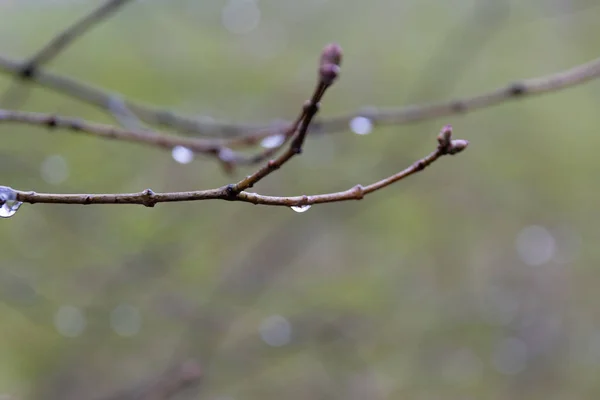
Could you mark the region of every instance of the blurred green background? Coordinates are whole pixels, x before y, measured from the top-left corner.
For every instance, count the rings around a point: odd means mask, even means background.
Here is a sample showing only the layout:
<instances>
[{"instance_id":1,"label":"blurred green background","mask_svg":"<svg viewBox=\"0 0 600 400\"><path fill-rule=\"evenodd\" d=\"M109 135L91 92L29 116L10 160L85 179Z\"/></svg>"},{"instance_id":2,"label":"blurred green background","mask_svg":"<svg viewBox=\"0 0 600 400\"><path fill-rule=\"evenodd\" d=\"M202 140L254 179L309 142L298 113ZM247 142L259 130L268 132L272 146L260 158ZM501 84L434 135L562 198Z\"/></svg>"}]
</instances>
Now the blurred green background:
<instances>
[{"instance_id":1,"label":"blurred green background","mask_svg":"<svg viewBox=\"0 0 600 400\"><path fill-rule=\"evenodd\" d=\"M136 390L172 366L192 359L204 370L200 384L174 397L219 400L258 399L592 399L600 397L600 246L598 171L600 82L593 83L464 115L397 127L376 127L368 136L345 132L309 137L304 153L254 188L262 194L291 195L330 192L372 182L393 174L434 149L438 128L451 122L456 136L472 142L465 154L440 160L425 172L356 202L315 206L301 214L282 208L217 201L160 205L149 209L137 206L101 206L23 205L14 217L0 221L0 393L11 399L134 399ZM592 0L469 1L245 0L211 1L135 1L85 35L45 67L138 100L189 114L237 122L263 122L294 117L314 85L318 55L324 44L335 40L345 49L342 76L324 99L321 116L334 116L366 106L394 107L478 94L517 79L554 73L600 56L600 5ZM240 168L232 178L225 175L218 164L204 156L182 165L160 149L26 126L1 125L0 185L41 192L111 192L192 190L221 186L254 171ZM22 60L33 54L53 36L98 5L100 1L0 0L0 53ZM103 123L115 123L107 114L68 97L0 75L1 107L76 116Z\"/></svg>"}]
</instances>

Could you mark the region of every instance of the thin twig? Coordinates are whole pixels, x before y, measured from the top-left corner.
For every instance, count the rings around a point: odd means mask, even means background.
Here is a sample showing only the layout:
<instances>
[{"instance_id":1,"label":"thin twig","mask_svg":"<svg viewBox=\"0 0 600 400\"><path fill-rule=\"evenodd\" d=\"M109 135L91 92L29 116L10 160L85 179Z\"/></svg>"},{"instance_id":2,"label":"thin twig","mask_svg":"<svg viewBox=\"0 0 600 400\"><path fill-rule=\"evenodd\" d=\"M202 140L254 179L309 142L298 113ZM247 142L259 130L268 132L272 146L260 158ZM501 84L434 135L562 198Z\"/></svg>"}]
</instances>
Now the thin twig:
<instances>
[{"instance_id":1,"label":"thin twig","mask_svg":"<svg viewBox=\"0 0 600 400\"><path fill-rule=\"evenodd\" d=\"M429 104L415 105L392 109L367 108L346 115L313 121L312 131L325 133L348 130L349 121L358 116L369 118L374 125L400 125L447 116L466 113L493 106L507 101L560 90L587 82L600 77L600 58L551 75L517 81L491 91L475 96ZM207 122L196 118L180 115L165 109L150 106L124 99L124 105L145 123L170 127L180 132L199 135L225 138L244 137L242 141L252 141L279 133L263 124L238 124L219 122ZM66 77L50 73L40 69L30 78L32 82L106 110L111 99L118 95ZM0 72L19 76L22 63L0 55Z\"/></svg>"},{"instance_id":2,"label":"thin twig","mask_svg":"<svg viewBox=\"0 0 600 400\"><path fill-rule=\"evenodd\" d=\"M232 189L234 193L238 193L252 187L256 183L282 166L294 156L301 153L304 140L310 122L319 109L319 102L328 85L321 83L320 81L311 99L303 108L303 112L297 121L293 125L294 132L300 124L297 135L294 138L287 151L274 160L270 160L266 165L251 175L238 182Z\"/></svg>"},{"instance_id":3,"label":"thin twig","mask_svg":"<svg viewBox=\"0 0 600 400\"><path fill-rule=\"evenodd\" d=\"M131 0L109 0L82 18L53 38L40 50L26 62L22 68L21 73L24 77L30 77L36 73L36 69L41 65L48 62L59 54L64 49L94 26Z\"/></svg>"},{"instance_id":4,"label":"thin twig","mask_svg":"<svg viewBox=\"0 0 600 400\"><path fill-rule=\"evenodd\" d=\"M145 130L137 130L123 129L111 126L89 122L81 119L46 114L0 109L0 123L6 122L37 125L52 128L61 128L68 129L75 133L83 133L109 139L115 139L146 144L167 149L171 149L177 146L183 146L194 152L217 156L225 165L229 169L236 165L251 164L261 162L276 152L280 147L265 150L255 155L248 156L234 151L217 140L173 136L162 133ZM300 134L286 154L281 158L270 163L251 177L247 178L236 186L236 191L239 192L246 189L271 172L279 167L295 154L299 152L310 122L318 110L318 104L326 88L332 84L334 79L329 76L325 77L320 73L319 83L312 98L304 107L302 112L293 124L287 127L283 134L285 138L284 143L300 128ZM238 140L232 144L239 145L244 143ZM330 79L328 83L323 82L323 78ZM334 69L339 69L339 65L333 65ZM340 53L339 46L334 49ZM335 70L336 77L339 71Z\"/></svg>"},{"instance_id":5,"label":"thin twig","mask_svg":"<svg viewBox=\"0 0 600 400\"><path fill-rule=\"evenodd\" d=\"M67 77L47 72L40 68L31 76L26 78L30 81L109 112L110 105L113 98L123 98L123 104L141 120L148 124L170 127L182 133L192 133L203 136L214 137L238 137L258 129L261 125L240 124L240 125L225 123L203 121L197 118L182 116L165 109L158 108L132 101L115 92L109 92L89 84ZM15 76L21 76L22 63L4 56L0 54L0 71Z\"/></svg>"},{"instance_id":6,"label":"thin twig","mask_svg":"<svg viewBox=\"0 0 600 400\"><path fill-rule=\"evenodd\" d=\"M181 137L155 132L136 130L129 130L107 125L89 122L81 119L48 114L0 109L0 123L14 123L36 125L52 128L61 128L70 130L75 133L82 133L99 137L141 143L163 148L170 149L176 146L183 146L197 153L218 154L223 147L217 142L209 139Z\"/></svg>"},{"instance_id":7,"label":"thin twig","mask_svg":"<svg viewBox=\"0 0 600 400\"><path fill-rule=\"evenodd\" d=\"M109 125L94 123L78 118L31 112L0 109L0 124L9 123L33 125L55 129L66 129L74 133L91 135L101 138L119 140L148 145L168 150L172 149L177 146L182 146L196 153L217 157L229 170L235 166L256 164L266 159L279 150L279 147L267 149L253 155L248 155L235 151L220 140L177 136L161 132L137 129L124 129ZM290 128L282 135L289 136L294 133ZM232 143L239 147L242 143Z\"/></svg>"},{"instance_id":8,"label":"thin twig","mask_svg":"<svg viewBox=\"0 0 600 400\"><path fill-rule=\"evenodd\" d=\"M438 146L435 151L398 173L367 186L357 185L345 191L307 196L308 195L288 197L267 196L245 191L237 193L233 184L214 189L196 191L157 193L149 189L136 193L108 194L54 194L20 191L14 190L17 201L28 203L78 204L82 205L97 204L137 204L152 207L158 203L209 200L221 200L245 202L260 205L298 207L316 204L339 202L353 200L361 200L364 196L386 187L421 171L444 155L451 155L459 153L467 147L468 142L464 140L450 140L451 128L446 125L438 137Z\"/></svg>"},{"instance_id":9,"label":"thin twig","mask_svg":"<svg viewBox=\"0 0 600 400\"><path fill-rule=\"evenodd\" d=\"M270 161L261 169L237 183L231 190L234 193L238 193L250 188L259 181L281 167L294 156L301 153L304 142L310 123L319 110L321 100L325 92L339 76L340 67L342 56L342 51L340 46L336 44L332 44L325 47L322 52L319 68L319 78L313 94L308 102L306 102L299 117L292 125L292 129L288 130L288 136L291 131L299 130L293 138L288 150L276 159Z\"/></svg>"},{"instance_id":10,"label":"thin twig","mask_svg":"<svg viewBox=\"0 0 600 400\"><path fill-rule=\"evenodd\" d=\"M349 122L354 118L360 116L368 118L375 125L397 125L406 124L458 114L463 114L489 107L511 100L522 99L526 97L557 91L585 83L591 80L600 78L600 57L589 62L554 74L517 81L491 91L474 96L453 100L421 105L414 105L396 109L367 109L350 114L315 122L318 126L319 131L326 132L338 131L347 129Z\"/></svg>"},{"instance_id":11,"label":"thin twig","mask_svg":"<svg viewBox=\"0 0 600 400\"><path fill-rule=\"evenodd\" d=\"M115 12L131 0L107 0L106 2L83 17L54 37L28 60L24 61L19 67L18 77L24 80L31 79L38 71L41 66L50 61L58 55L77 39L103 20ZM110 98L105 106L106 110L121 124L125 127L130 129L139 128L142 126L141 122L127 107L117 95ZM23 81L15 81L2 97L3 99L2 104L17 92L20 86L16 86ZM21 102L24 100L24 96L20 98Z\"/></svg>"}]
</instances>

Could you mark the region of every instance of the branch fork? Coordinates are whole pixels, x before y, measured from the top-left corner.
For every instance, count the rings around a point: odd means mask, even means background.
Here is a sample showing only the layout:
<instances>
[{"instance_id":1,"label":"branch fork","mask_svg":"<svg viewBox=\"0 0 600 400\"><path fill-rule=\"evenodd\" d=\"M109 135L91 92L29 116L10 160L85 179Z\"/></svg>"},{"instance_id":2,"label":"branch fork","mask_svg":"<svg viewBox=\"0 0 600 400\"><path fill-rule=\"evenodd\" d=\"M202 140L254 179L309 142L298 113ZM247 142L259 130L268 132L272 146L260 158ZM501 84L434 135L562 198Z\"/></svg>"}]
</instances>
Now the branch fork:
<instances>
[{"instance_id":1,"label":"branch fork","mask_svg":"<svg viewBox=\"0 0 600 400\"><path fill-rule=\"evenodd\" d=\"M443 155L454 155L465 149L469 143L464 140L455 140L451 138L452 128L448 125L443 128L438 137L438 147L434 152L399 173L367 186L357 185L345 191L323 194L288 197L268 196L246 191L263 179L286 164L293 157L301 154L308 130L319 110L321 101L325 93L339 77L342 58L342 50L338 44L330 44L323 49L319 62L317 83L310 99L305 102L297 119L283 132L289 144L287 150L277 157L268 161L254 173L237 182L214 189L184 192L157 193L150 189L135 193L107 194L49 194L20 191L4 187L5 194L16 201L27 203L98 204L137 204L153 208L157 203L168 202L195 201L215 199L245 202L264 205L294 207L306 207L314 204L329 203L351 200L359 200L369 194L420 171ZM166 147L172 146L175 140L185 139L190 147L216 155L225 163L235 162L235 154L232 150L193 138L175 138L146 131L130 131L57 116L0 111L0 121L28 121L54 128L61 127L106 137L141 140L145 140ZM255 158L260 159L277 150L269 149Z\"/></svg>"}]
</instances>

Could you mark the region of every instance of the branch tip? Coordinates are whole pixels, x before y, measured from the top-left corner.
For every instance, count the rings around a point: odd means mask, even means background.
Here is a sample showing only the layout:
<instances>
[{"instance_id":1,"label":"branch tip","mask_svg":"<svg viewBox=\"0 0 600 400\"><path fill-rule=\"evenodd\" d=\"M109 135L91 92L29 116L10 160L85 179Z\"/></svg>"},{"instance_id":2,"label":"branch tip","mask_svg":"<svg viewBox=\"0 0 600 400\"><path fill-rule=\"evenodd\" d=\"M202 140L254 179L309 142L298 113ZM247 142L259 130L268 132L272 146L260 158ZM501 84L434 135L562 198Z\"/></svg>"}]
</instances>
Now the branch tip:
<instances>
[{"instance_id":1,"label":"branch tip","mask_svg":"<svg viewBox=\"0 0 600 400\"><path fill-rule=\"evenodd\" d=\"M443 127L440 132L437 138L439 145L440 148L446 148L450 145L451 141L452 133L452 126L448 124Z\"/></svg>"},{"instance_id":2,"label":"branch tip","mask_svg":"<svg viewBox=\"0 0 600 400\"><path fill-rule=\"evenodd\" d=\"M453 155L457 154L461 152L467 148L469 144L468 140L461 139L451 140L449 151L448 149L448 154Z\"/></svg>"},{"instance_id":3,"label":"branch tip","mask_svg":"<svg viewBox=\"0 0 600 400\"><path fill-rule=\"evenodd\" d=\"M8 201L13 201L17 199L17 194L15 190L10 187L6 186L0 186L0 206L2 206Z\"/></svg>"},{"instance_id":4,"label":"branch tip","mask_svg":"<svg viewBox=\"0 0 600 400\"><path fill-rule=\"evenodd\" d=\"M325 46L322 51L320 61L320 65L331 64L339 66L341 65L342 57L342 49L340 45L336 43L332 43Z\"/></svg>"},{"instance_id":5,"label":"branch tip","mask_svg":"<svg viewBox=\"0 0 600 400\"><path fill-rule=\"evenodd\" d=\"M337 44L333 43L325 46L321 54L319 69L319 81L328 86L332 84L338 78L340 71L340 66L342 58L342 48Z\"/></svg>"}]
</instances>

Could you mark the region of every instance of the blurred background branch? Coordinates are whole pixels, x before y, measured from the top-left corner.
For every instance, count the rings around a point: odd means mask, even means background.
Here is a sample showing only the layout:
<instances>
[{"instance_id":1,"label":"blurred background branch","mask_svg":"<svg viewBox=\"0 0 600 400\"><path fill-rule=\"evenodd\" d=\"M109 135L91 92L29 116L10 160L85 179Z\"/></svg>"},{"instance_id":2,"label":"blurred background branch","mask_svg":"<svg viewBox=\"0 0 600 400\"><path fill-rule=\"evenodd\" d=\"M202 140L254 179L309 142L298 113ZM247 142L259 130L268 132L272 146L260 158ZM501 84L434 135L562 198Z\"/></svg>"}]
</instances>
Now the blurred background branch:
<instances>
[{"instance_id":1,"label":"blurred background branch","mask_svg":"<svg viewBox=\"0 0 600 400\"><path fill-rule=\"evenodd\" d=\"M28 77L34 75L39 67L53 59L70 44L89 30L95 25L115 12L131 0L108 0L96 9L82 18L53 38L27 61L24 64L21 71L21 75Z\"/></svg>"}]
</instances>

